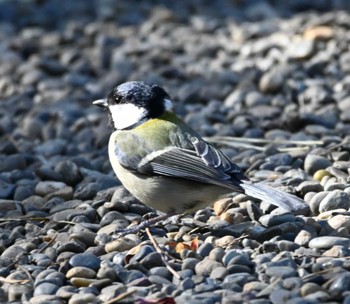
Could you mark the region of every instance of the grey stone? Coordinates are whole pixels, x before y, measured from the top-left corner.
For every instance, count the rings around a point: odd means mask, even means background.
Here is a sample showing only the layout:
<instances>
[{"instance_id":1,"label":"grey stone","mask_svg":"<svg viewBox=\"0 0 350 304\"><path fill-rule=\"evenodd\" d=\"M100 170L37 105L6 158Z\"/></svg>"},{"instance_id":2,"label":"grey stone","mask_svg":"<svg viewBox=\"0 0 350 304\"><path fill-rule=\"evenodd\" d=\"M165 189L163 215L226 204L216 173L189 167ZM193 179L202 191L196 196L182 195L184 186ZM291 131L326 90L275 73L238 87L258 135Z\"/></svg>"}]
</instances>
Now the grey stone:
<instances>
[{"instance_id":1,"label":"grey stone","mask_svg":"<svg viewBox=\"0 0 350 304\"><path fill-rule=\"evenodd\" d=\"M309 192L315 192L317 193L323 190L323 188L321 184L319 182L315 181L305 181L298 185L299 186L295 189L303 195L307 194Z\"/></svg>"},{"instance_id":2,"label":"grey stone","mask_svg":"<svg viewBox=\"0 0 350 304\"><path fill-rule=\"evenodd\" d=\"M340 190L335 190L326 195L320 203L319 208L319 212L323 212L331 210L338 209L342 208L348 210L350 207L350 198L348 194Z\"/></svg>"},{"instance_id":3,"label":"grey stone","mask_svg":"<svg viewBox=\"0 0 350 304\"><path fill-rule=\"evenodd\" d=\"M318 155L312 154L308 154L305 159L304 163L304 167L305 171L311 175L312 175L317 171L321 169L324 169L332 165L331 161L324 157Z\"/></svg>"},{"instance_id":4,"label":"grey stone","mask_svg":"<svg viewBox=\"0 0 350 304\"><path fill-rule=\"evenodd\" d=\"M99 269L100 265L100 259L97 257L89 253L79 253L75 255L69 260L70 265L71 265L74 267L83 266L81 267L86 267L95 271Z\"/></svg>"},{"instance_id":5,"label":"grey stone","mask_svg":"<svg viewBox=\"0 0 350 304\"><path fill-rule=\"evenodd\" d=\"M259 221L263 226L268 227L276 226L283 223L288 222L294 222L295 220L295 215L294 215L291 213L282 213L284 214L279 214L273 215L269 214L261 216L259 220Z\"/></svg>"},{"instance_id":6,"label":"grey stone","mask_svg":"<svg viewBox=\"0 0 350 304\"><path fill-rule=\"evenodd\" d=\"M196 264L195 269L196 274L199 275L209 276L210 274L213 270L214 269L218 267L221 267L222 265L221 263L214 261L211 260L206 257L201 261Z\"/></svg>"},{"instance_id":7,"label":"grey stone","mask_svg":"<svg viewBox=\"0 0 350 304\"><path fill-rule=\"evenodd\" d=\"M282 279L295 276L296 272L296 271L294 268L286 266L275 266L271 267L268 267L266 270L266 275L270 276L271 277L275 277L282 278Z\"/></svg>"},{"instance_id":8,"label":"grey stone","mask_svg":"<svg viewBox=\"0 0 350 304\"><path fill-rule=\"evenodd\" d=\"M0 180L0 199L5 199L10 198L11 194L13 193L15 189L15 185L8 183L4 181Z\"/></svg>"},{"instance_id":9,"label":"grey stone","mask_svg":"<svg viewBox=\"0 0 350 304\"><path fill-rule=\"evenodd\" d=\"M335 245L340 245L349 246L350 242L350 239L342 237L328 236L322 236L314 238L309 242L309 247L311 248L324 249L328 249Z\"/></svg>"},{"instance_id":10,"label":"grey stone","mask_svg":"<svg viewBox=\"0 0 350 304\"><path fill-rule=\"evenodd\" d=\"M311 199L309 203L310 209L311 210L313 214L319 214L320 210L320 205L323 200L329 193L330 192L323 191L314 195Z\"/></svg>"},{"instance_id":11,"label":"grey stone","mask_svg":"<svg viewBox=\"0 0 350 304\"><path fill-rule=\"evenodd\" d=\"M34 296L43 295L54 295L58 289L60 287L56 285L51 283L46 282L42 282L44 283L37 285L34 291Z\"/></svg>"},{"instance_id":12,"label":"grey stone","mask_svg":"<svg viewBox=\"0 0 350 304\"><path fill-rule=\"evenodd\" d=\"M198 248L197 253L203 258L209 255L212 250L213 250L214 246L210 243L204 243Z\"/></svg>"}]
</instances>

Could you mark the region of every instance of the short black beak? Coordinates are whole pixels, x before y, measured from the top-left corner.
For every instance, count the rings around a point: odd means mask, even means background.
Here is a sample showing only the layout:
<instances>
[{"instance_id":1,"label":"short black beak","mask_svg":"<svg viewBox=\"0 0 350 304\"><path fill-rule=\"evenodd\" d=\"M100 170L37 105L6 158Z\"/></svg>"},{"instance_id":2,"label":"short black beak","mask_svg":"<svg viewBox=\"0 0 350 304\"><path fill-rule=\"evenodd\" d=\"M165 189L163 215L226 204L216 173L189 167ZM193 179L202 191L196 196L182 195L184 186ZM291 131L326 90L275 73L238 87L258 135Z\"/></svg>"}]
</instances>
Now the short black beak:
<instances>
[{"instance_id":1,"label":"short black beak","mask_svg":"<svg viewBox=\"0 0 350 304\"><path fill-rule=\"evenodd\" d=\"M94 101L93 104L99 107L106 108L108 107L108 104L107 99L101 99Z\"/></svg>"}]
</instances>

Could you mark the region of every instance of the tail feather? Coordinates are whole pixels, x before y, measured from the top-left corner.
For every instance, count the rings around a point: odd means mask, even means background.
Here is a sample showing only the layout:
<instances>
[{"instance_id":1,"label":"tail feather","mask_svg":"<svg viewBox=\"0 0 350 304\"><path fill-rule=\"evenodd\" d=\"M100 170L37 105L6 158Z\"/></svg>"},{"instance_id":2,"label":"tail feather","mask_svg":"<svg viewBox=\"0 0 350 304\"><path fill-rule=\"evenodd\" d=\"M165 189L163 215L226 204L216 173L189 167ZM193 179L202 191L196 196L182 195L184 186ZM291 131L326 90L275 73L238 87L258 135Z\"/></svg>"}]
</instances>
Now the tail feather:
<instances>
[{"instance_id":1,"label":"tail feather","mask_svg":"<svg viewBox=\"0 0 350 304\"><path fill-rule=\"evenodd\" d=\"M296 212L300 211L304 211L308 209L308 205L301 199L293 195L280 190L275 188L270 187L264 184L260 184L258 183L254 184L250 182L245 182L240 185L245 191L245 194L257 198L261 200L267 201L272 204L287 210L290 211Z\"/></svg>"}]
</instances>

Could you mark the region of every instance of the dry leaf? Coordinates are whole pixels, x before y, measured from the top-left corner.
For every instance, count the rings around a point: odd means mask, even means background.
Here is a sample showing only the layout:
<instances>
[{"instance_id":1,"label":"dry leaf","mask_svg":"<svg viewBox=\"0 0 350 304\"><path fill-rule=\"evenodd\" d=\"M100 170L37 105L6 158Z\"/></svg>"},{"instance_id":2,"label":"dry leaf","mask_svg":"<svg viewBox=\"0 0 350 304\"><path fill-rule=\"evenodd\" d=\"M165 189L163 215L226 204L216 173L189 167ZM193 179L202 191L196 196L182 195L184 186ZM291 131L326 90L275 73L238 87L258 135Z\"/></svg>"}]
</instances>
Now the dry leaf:
<instances>
[{"instance_id":1,"label":"dry leaf","mask_svg":"<svg viewBox=\"0 0 350 304\"><path fill-rule=\"evenodd\" d=\"M332 28L328 26L316 26L305 30L304 34L304 38L306 39L315 40L327 40L332 38L334 34L334 32Z\"/></svg>"},{"instance_id":2,"label":"dry leaf","mask_svg":"<svg viewBox=\"0 0 350 304\"><path fill-rule=\"evenodd\" d=\"M191 250L196 252L198 250L199 246L199 240L197 236L196 238L191 241L191 245L190 246Z\"/></svg>"},{"instance_id":3,"label":"dry leaf","mask_svg":"<svg viewBox=\"0 0 350 304\"><path fill-rule=\"evenodd\" d=\"M184 249L191 250L191 246L187 244L184 242L179 242L176 246L175 250L178 254L179 253Z\"/></svg>"},{"instance_id":4,"label":"dry leaf","mask_svg":"<svg viewBox=\"0 0 350 304\"><path fill-rule=\"evenodd\" d=\"M30 282L30 280L28 279L17 280L15 279L9 279L2 277L0 277L0 282L12 284L19 284L17 283L24 284Z\"/></svg>"},{"instance_id":5,"label":"dry leaf","mask_svg":"<svg viewBox=\"0 0 350 304\"><path fill-rule=\"evenodd\" d=\"M127 253L124 259L125 263L125 264L129 264L131 258L141 249L144 244L143 245L142 243L130 249Z\"/></svg>"}]
</instances>

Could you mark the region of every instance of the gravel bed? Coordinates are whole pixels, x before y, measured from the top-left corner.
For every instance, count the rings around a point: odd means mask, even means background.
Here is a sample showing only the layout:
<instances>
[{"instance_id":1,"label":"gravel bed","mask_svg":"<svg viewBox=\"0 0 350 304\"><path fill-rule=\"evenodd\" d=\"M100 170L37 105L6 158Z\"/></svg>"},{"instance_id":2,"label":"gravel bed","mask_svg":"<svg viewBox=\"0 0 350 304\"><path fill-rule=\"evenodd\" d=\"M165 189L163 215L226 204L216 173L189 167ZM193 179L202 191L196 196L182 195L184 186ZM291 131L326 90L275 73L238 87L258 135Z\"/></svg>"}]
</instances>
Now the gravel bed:
<instances>
[{"instance_id":1,"label":"gravel bed","mask_svg":"<svg viewBox=\"0 0 350 304\"><path fill-rule=\"evenodd\" d=\"M350 3L346 1L204 1L105 1L80 0L4 1L0 6L0 303L172 303L205 304L226 303L277 304L350 303L350 51ZM141 80L159 83L168 91L174 100L177 113L201 134L216 142L253 180L266 182L303 198L311 208L306 214L292 214L241 194L218 200L213 206L179 218L170 218L150 228L151 238L144 232L117 237L113 232L156 215L156 211L140 203L126 191L115 177L108 160L107 145L111 130L107 125L106 113L91 105L92 100L104 97L114 85L128 80ZM162 253L151 243L154 238ZM227 137L242 138L228 141Z\"/></svg>"}]
</instances>

